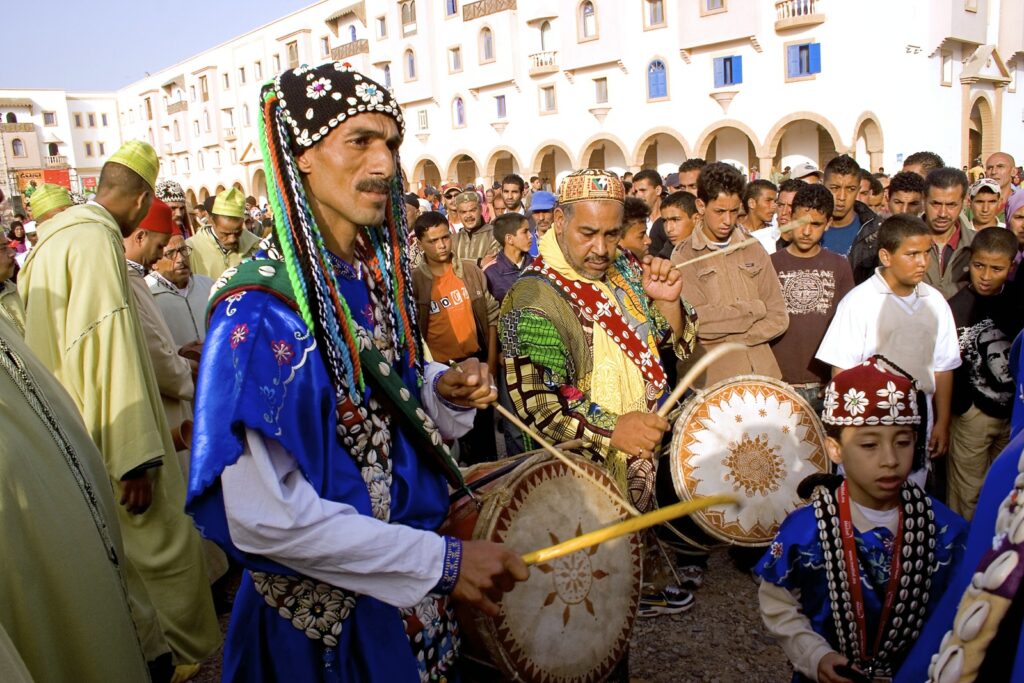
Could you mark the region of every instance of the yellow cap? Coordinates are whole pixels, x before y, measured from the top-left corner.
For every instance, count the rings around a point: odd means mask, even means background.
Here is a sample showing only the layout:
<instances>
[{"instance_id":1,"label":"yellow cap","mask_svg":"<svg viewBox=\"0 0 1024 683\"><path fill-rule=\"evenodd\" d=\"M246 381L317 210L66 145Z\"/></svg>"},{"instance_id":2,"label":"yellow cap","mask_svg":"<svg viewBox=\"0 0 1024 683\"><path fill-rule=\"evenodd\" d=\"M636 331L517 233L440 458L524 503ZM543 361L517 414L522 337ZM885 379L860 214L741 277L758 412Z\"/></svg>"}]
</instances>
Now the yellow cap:
<instances>
[{"instance_id":1,"label":"yellow cap","mask_svg":"<svg viewBox=\"0 0 1024 683\"><path fill-rule=\"evenodd\" d=\"M125 166L135 172L155 190L156 181L159 171L159 161L156 153L152 146L142 140L130 140L123 145L106 162L115 163Z\"/></svg>"},{"instance_id":2,"label":"yellow cap","mask_svg":"<svg viewBox=\"0 0 1024 683\"><path fill-rule=\"evenodd\" d=\"M30 206L33 215L37 220L47 213L55 209L71 206L73 202L67 189L59 185L47 183L38 187L32 195L30 199Z\"/></svg>"},{"instance_id":3,"label":"yellow cap","mask_svg":"<svg viewBox=\"0 0 1024 683\"><path fill-rule=\"evenodd\" d=\"M244 193L233 187L218 194L215 200L211 213L213 214L227 217L240 218L244 217L244 207L245 197Z\"/></svg>"}]
</instances>

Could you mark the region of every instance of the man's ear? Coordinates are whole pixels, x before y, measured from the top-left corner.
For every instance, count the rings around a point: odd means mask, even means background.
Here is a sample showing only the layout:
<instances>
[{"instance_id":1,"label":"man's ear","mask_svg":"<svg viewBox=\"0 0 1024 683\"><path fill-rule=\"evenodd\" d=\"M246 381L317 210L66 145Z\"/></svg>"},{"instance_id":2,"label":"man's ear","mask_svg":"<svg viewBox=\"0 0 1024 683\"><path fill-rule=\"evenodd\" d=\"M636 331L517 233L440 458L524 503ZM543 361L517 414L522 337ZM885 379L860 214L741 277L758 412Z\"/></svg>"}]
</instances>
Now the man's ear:
<instances>
[{"instance_id":1,"label":"man's ear","mask_svg":"<svg viewBox=\"0 0 1024 683\"><path fill-rule=\"evenodd\" d=\"M312 148L303 151L296 159L297 166L301 173L306 174L311 172L313 166L312 153Z\"/></svg>"},{"instance_id":2,"label":"man's ear","mask_svg":"<svg viewBox=\"0 0 1024 683\"><path fill-rule=\"evenodd\" d=\"M883 267L890 267L892 258L890 253L888 250L880 248L878 252L879 260Z\"/></svg>"},{"instance_id":3,"label":"man's ear","mask_svg":"<svg viewBox=\"0 0 1024 683\"><path fill-rule=\"evenodd\" d=\"M704 214L706 209L706 204L699 198L695 200L695 204L697 209L697 212L702 218Z\"/></svg>"},{"instance_id":4,"label":"man's ear","mask_svg":"<svg viewBox=\"0 0 1024 683\"><path fill-rule=\"evenodd\" d=\"M842 464L841 454L842 450L839 441L832 437L826 437L825 444L826 453L832 462L837 465Z\"/></svg>"}]
</instances>

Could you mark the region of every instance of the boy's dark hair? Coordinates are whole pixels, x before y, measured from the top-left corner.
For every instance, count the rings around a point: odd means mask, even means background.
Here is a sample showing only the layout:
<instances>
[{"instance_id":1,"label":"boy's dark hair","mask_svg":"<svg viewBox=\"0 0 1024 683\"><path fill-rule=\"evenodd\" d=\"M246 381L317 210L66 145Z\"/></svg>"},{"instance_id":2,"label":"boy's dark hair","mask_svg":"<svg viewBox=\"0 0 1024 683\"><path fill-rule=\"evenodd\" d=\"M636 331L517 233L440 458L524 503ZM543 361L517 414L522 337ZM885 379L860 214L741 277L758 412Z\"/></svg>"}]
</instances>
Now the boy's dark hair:
<instances>
[{"instance_id":1,"label":"boy's dark hair","mask_svg":"<svg viewBox=\"0 0 1024 683\"><path fill-rule=\"evenodd\" d=\"M944 167L945 164L941 156L933 152L927 151L920 151L909 155L903 162L904 166L911 165L921 165L926 174L934 169Z\"/></svg>"},{"instance_id":2,"label":"boy's dark hair","mask_svg":"<svg viewBox=\"0 0 1024 683\"><path fill-rule=\"evenodd\" d=\"M797 192L804 186L809 185L806 181L799 179L786 179L779 185L779 193L793 192Z\"/></svg>"},{"instance_id":3,"label":"boy's dark hair","mask_svg":"<svg viewBox=\"0 0 1024 683\"><path fill-rule=\"evenodd\" d=\"M797 191L792 203L792 209L794 213L800 207L821 212L827 219L831 218L834 208L834 200L832 192L827 189L824 185L818 184L806 184Z\"/></svg>"},{"instance_id":4,"label":"boy's dark hair","mask_svg":"<svg viewBox=\"0 0 1024 683\"><path fill-rule=\"evenodd\" d=\"M932 188L943 190L958 187L962 188L961 199L967 198L969 183L966 175L962 170L949 167L932 169L927 175L924 181L924 194L927 196L929 190Z\"/></svg>"},{"instance_id":5,"label":"boy's dark hair","mask_svg":"<svg viewBox=\"0 0 1024 683\"><path fill-rule=\"evenodd\" d=\"M745 188L742 198L743 209L747 211L749 201L759 199L763 190L779 191L776 185L767 179L759 179L748 183Z\"/></svg>"},{"instance_id":6,"label":"boy's dark hair","mask_svg":"<svg viewBox=\"0 0 1024 683\"><path fill-rule=\"evenodd\" d=\"M448 226L448 221L446 217L439 212L429 211L420 214L417 218L414 224L414 233L419 240L425 235L428 230L439 225L443 225Z\"/></svg>"},{"instance_id":7,"label":"boy's dark hair","mask_svg":"<svg viewBox=\"0 0 1024 683\"><path fill-rule=\"evenodd\" d=\"M406 193L404 196L404 203L418 208L419 204L419 197L414 193Z\"/></svg>"},{"instance_id":8,"label":"boy's dark hair","mask_svg":"<svg viewBox=\"0 0 1024 683\"><path fill-rule=\"evenodd\" d=\"M880 180L873 175L864 171L861 176L862 181L865 180L869 183L869 189L868 191L870 195L875 196L883 194L885 189Z\"/></svg>"},{"instance_id":9,"label":"boy's dark hair","mask_svg":"<svg viewBox=\"0 0 1024 683\"><path fill-rule=\"evenodd\" d=\"M924 195L925 187L925 182L922 177L916 173L908 171L902 171L892 176L889 186L889 193L891 197L896 192L902 192L919 193Z\"/></svg>"},{"instance_id":10,"label":"boy's dark hair","mask_svg":"<svg viewBox=\"0 0 1024 683\"><path fill-rule=\"evenodd\" d=\"M687 216L692 217L697 213L696 198L691 193L679 190L670 194L662 201L661 210L663 211L667 208L676 207L680 208Z\"/></svg>"},{"instance_id":11,"label":"boy's dark hair","mask_svg":"<svg viewBox=\"0 0 1024 683\"><path fill-rule=\"evenodd\" d=\"M1007 256L1012 263L1018 252L1018 241L1016 236L1008 229L992 226L978 231L969 248L972 254L984 252Z\"/></svg>"},{"instance_id":12,"label":"boy's dark hair","mask_svg":"<svg viewBox=\"0 0 1024 683\"><path fill-rule=\"evenodd\" d=\"M493 236L503 250L505 244L505 237L516 233L527 219L524 215L520 213L513 212L504 214L493 220Z\"/></svg>"},{"instance_id":13,"label":"boy's dark hair","mask_svg":"<svg viewBox=\"0 0 1024 683\"><path fill-rule=\"evenodd\" d=\"M678 171L680 174L696 170L702 170L708 163L702 158L690 158L685 161L679 166Z\"/></svg>"},{"instance_id":14,"label":"boy's dark hair","mask_svg":"<svg viewBox=\"0 0 1024 683\"><path fill-rule=\"evenodd\" d=\"M656 187L663 187L663 180L660 174L656 170L650 169L646 169L638 172L634 175L632 180L634 187L640 180L646 180Z\"/></svg>"},{"instance_id":15,"label":"boy's dark hair","mask_svg":"<svg viewBox=\"0 0 1024 683\"><path fill-rule=\"evenodd\" d=\"M735 195L740 199L743 195L745 181L741 173L734 167L722 162L715 162L706 165L701 171L697 184L697 197L706 204L716 199L721 195Z\"/></svg>"},{"instance_id":16,"label":"boy's dark hair","mask_svg":"<svg viewBox=\"0 0 1024 683\"><path fill-rule=\"evenodd\" d=\"M650 215L651 210L645 201L637 197L625 196L622 225L626 226L636 222L646 222Z\"/></svg>"},{"instance_id":17,"label":"boy's dark hair","mask_svg":"<svg viewBox=\"0 0 1024 683\"><path fill-rule=\"evenodd\" d=\"M524 190L525 184L524 180L520 176L516 174L512 173L505 176L502 180L502 186L509 184L513 184L517 185L521 193Z\"/></svg>"},{"instance_id":18,"label":"boy's dark hair","mask_svg":"<svg viewBox=\"0 0 1024 683\"><path fill-rule=\"evenodd\" d=\"M853 158L848 155L843 154L835 157L825 166L823 177L823 181L827 181L830 176L837 175L848 176L853 175L860 176L861 168Z\"/></svg>"},{"instance_id":19,"label":"boy's dark hair","mask_svg":"<svg viewBox=\"0 0 1024 683\"><path fill-rule=\"evenodd\" d=\"M883 222L878 232L878 243L880 251L883 249L893 254L907 238L922 236L931 237L931 232L927 225L921 218L907 214L898 214L890 217Z\"/></svg>"}]
</instances>

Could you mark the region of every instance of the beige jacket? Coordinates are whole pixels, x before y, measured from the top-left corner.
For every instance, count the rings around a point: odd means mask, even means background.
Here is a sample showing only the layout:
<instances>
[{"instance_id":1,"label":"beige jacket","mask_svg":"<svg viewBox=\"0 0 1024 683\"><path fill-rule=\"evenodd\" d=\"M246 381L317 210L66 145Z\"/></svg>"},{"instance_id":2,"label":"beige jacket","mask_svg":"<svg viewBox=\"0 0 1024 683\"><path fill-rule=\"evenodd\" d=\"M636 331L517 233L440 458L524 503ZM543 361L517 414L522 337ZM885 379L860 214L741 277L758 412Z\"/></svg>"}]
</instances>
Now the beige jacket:
<instances>
[{"instance_id":1,"label":"beige jacket","mask_svg":"<svg viewBox=\"0 0 1024 683\"><path fill-rule=\"evenodd\" d=\"M787 330L789 319L777 276L767 253L759 243L755 242L735 251L700 261L682 269L682 297L695 308L699 322L698 338L702 345L709 348L727 342L735 342L747 347L746 352L727 355L708 369L703 386L709 386L723 380L742 375L756 374L781 379L781 372L768 342ZM702 221L698 221L691 236L678 245L672 254L671 261L677 264L712 253L718 248L709 242L704 233ZM729 243L734 244L751 236L738 226L732 233Z\"/></svg>"}]
</instances>

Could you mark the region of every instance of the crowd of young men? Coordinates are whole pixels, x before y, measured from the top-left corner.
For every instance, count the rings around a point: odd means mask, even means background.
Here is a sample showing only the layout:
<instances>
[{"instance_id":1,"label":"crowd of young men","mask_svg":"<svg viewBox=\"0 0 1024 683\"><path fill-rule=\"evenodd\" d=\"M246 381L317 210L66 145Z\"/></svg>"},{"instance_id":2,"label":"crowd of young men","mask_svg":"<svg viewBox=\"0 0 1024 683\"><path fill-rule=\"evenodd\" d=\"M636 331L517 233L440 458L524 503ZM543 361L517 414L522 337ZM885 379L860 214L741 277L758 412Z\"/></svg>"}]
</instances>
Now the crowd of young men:
<instances>
[{"instance_id":1,"label":"crowd of young men","mask_svg":"<svg viewBox=\"0 0 1024 683\"><path fill-rule=\"evenodd\" d=\"M26 495L26 514L12 519L5 551L23 570L43 562L27 539L36 523L52 540L64 537L37 491L39 477L51 479L66 515L80 525L74 577L34 576L29 591L4 581L3 630L35 679L130 680L187 680L222 641L215 615L230 565L245 569L225 650L225 680L258 680L273 676L403 679L450 675L457 659L448 596L493 613L499 596L528 574L516 555L500 545L437 536L457 467L497 459L499 432L508 456L531 449L531 440L493 412L496 400L552 442L579 440L579 450L603 466L641 512L656 506L656 461L672 426L655 412L682 364L726 341L744 346L706 371L701 387L748 374L783 379L819 413L837 414L828 393L833 376L881 355L896 368L882 373L915 384L924 436L913 458L911 478L970 519L989 467L1008 442L1014 391L1010 346L1024 325L1016 274L1024 248L1024 195L1011 183L1014 159L1001 151L987 159L985 175L974 180L927 151L909 156L902 171L889 179L840 154L823 168L801 163L779 182L746 179L730 164L689 159L665 180L653 169L624 178L597 168L570 173L552 193L511 174L487 191L450 182L421 198L402 186L397 164L404 119L386 90L348 68L325 65L309 71L343 94L375 105L347 118L307 92L305 75L287 72L267 94L285 122L298 101L324 134L279 128L264 134L275 182L275 239L259 245L256 204L232 187L190 216L180 185L159 178L158 156L146 142L129 142L105 163L94 199L77 207L68 193L48 184L32 192L33 225L0 237L0 346L19 417L0 466ZM85 636L60 654L31 646L62 620L85 632L98 607L83 605L33 625L61 582L103 604L103 623L117 643L93 643ZM699 563L680 572L684 584L646 587L642 616L689 610L702 579ZM793 660L800 674L814 678L822 661L833 675L842 662L805 652ZM19 463L28 442L41 443L36 480Z\"/></svg>"}]
</instances>

